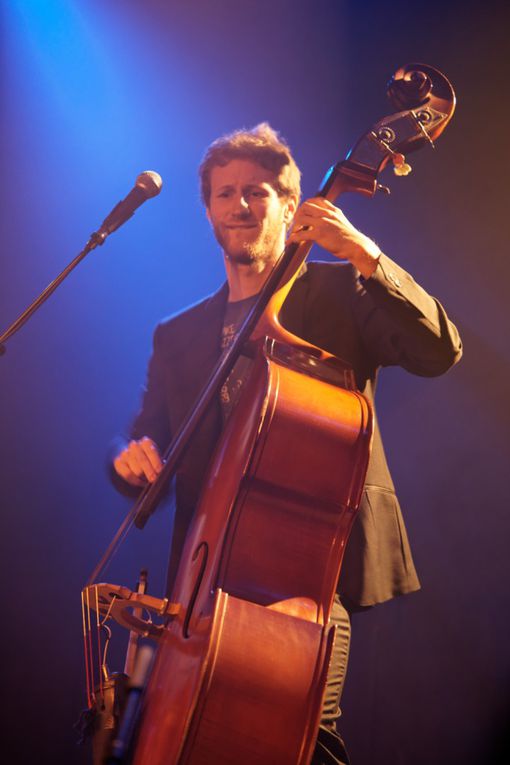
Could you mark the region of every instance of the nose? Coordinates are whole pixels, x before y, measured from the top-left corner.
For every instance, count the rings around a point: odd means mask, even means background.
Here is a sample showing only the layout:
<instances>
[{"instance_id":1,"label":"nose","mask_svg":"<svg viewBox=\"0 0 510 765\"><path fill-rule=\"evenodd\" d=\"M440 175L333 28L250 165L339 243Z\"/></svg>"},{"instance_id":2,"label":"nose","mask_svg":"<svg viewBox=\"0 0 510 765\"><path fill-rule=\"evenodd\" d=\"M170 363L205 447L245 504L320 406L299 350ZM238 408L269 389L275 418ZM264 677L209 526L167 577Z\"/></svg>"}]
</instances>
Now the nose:
<instances>
[{"instance_id":1,"label":"nose","mask_svg":"<svg viewBox=\"0 0 510 765\"><path fill-rule=\"evenodd\" d=\"M234 208L234 212L241 215L245 215L250 213L250 208L249 203L245 196L242 194L235 199Z\"/></svg>"}]
</instances>

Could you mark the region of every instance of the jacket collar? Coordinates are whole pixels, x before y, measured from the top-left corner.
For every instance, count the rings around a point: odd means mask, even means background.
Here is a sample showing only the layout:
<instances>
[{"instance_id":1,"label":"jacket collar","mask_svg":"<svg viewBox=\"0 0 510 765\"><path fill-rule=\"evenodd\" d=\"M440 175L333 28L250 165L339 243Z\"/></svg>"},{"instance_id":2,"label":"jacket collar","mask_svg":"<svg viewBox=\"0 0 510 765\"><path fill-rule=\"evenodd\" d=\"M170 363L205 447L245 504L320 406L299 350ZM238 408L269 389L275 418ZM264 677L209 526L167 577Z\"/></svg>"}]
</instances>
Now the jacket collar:
<instances>
[{"instance_id":1,"label":"jacket collar","mask_svg":"<svg viewBox=\"0 0 510 765\"><path fill-rule=\"evenodd\" d=\"M189 383L190 391L194 397L201 391L221 353L221 335L224 313L228 295L228 286L226 282L219 290L190 311L186 346L179 361L180 367L180 376Z\"/></svg>"}]
</instances>

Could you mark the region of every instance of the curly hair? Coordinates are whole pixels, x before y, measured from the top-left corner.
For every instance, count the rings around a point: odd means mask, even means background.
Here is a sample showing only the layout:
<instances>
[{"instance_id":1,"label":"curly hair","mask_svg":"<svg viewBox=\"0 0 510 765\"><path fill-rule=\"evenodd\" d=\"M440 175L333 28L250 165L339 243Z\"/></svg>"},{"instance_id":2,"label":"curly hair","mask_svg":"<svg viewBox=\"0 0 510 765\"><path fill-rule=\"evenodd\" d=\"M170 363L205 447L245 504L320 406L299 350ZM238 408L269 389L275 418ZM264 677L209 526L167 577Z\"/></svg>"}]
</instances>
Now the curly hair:
<instances>
[{"instance_id":1,"label":"curly hair","mask_svg":"<svg viewBox=\"0 0 510 765\"><path fill-rule=\"evenodd\" d=\"M238 130L220 137L209 146L199 167L200 190L202 202L208 207L210 202L211 186L210 178L212 169L216 166L224 166L234 159L243 159L252 161L273 172L275 176L274 188L281 197L296 196L299 201L301 191L300 186L301 173L292 156L289 146L281 136L266 122L262 122L250 130Z\"/></svg>"}]
</instances>

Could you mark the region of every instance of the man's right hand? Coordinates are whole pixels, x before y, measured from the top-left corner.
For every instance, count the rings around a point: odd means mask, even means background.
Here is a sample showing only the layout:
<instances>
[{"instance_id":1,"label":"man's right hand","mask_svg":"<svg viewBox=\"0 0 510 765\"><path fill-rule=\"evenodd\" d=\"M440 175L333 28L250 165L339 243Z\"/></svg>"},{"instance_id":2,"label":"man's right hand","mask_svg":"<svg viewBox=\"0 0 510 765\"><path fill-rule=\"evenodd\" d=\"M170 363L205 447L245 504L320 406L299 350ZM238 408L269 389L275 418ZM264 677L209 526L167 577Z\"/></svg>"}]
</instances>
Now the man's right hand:
<instances>
[{"instance_id":1,"label":"man's right hand","mask_svg":"<svg viewBox=\"0 0 510 765\"><path fill-rule=\"evenodd\" d=\"M115 470L125 481L134 486L140 487L144 486L147 482L153 483L164 466L157 446L153 440L148 437L143 437L142 439L130 441L126 448L114 459L113 465Z\"/></svg>"}]
</instances>

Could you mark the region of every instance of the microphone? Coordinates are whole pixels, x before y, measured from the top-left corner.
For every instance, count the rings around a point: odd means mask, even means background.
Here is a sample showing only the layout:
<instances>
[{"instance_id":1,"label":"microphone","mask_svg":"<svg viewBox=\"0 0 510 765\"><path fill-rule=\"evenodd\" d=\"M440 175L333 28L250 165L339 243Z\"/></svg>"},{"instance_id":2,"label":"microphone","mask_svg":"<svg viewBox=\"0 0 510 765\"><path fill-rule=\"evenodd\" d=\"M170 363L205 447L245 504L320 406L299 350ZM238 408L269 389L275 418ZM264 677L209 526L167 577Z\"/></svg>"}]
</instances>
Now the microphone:
<instances>
[{"instance_id":1,"label":"microphone","mask_svg":"<svg viewBox=\"0 0 510 765\"><path fill-rule=\"evenodd\" d=\"M109 235L125 223L146 200L159 194L162 187L162 181L161 177L158 173L151 171L146 171L138 175L134 186L126 197L117 204L103 222L97 232L91 236L95 246L102 245L107 237Z\"/></svg>"}]
</instances>

